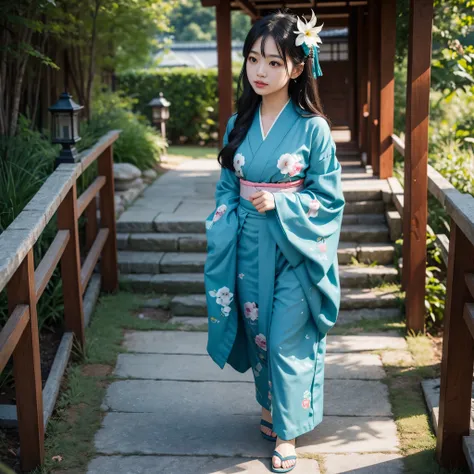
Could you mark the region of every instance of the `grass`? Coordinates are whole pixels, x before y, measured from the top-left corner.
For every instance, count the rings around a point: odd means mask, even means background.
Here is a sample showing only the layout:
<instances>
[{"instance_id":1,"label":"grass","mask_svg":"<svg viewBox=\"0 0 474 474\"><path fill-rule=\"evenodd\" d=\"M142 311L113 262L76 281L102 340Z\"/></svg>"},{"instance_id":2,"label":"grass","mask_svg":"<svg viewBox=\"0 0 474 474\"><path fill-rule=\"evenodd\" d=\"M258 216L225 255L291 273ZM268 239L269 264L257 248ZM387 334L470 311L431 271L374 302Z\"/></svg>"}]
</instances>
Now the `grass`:
<instances>
[{"instance_id":1,"label":"grass","mask_svg":"<svg viewBox=\"0 0 474 474\"><path fill-rule=\"evenodd\" d=\"M169 146L166 153L169 156L183 156L195 159L200 158L210 158L215 159L217 158L218 150L216 147L212 147L186 146L180 145L182 146Z\"/></svg>"},{"instance_id":2,"label":"grass","mask_svg":"<svg viewBox=\"0 0 474 474\"><path fill-rule=\"evenodd\" d=\"M137 295L121 291L114 295L101 296L90 325L86 330L86 346L82 353L76 349L72 362L68 368L54 412L47 427L45 447L46 451L45 464L34 472L40 474L59 472L73 474L85 473L87 465L96 454L93 441L95 432L100 428L103 414L100 408L108 385L115 379L112 373L118 354L126 351L121 345L125 330L171 330L184 329L181 325L149 319L141 319L137 316L143 303L150 295Z\"/></svg>"}]
</instances>

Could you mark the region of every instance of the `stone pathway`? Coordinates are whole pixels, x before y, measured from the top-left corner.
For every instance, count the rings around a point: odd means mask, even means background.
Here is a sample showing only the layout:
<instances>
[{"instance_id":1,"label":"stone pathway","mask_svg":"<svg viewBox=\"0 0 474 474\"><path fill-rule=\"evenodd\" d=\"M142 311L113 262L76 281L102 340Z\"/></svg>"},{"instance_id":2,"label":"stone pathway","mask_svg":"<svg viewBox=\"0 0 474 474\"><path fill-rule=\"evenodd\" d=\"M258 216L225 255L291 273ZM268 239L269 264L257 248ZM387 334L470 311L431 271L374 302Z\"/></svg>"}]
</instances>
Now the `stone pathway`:
<instances>
[{"instance_id":1,"label":"stone pathway","mask_svg":"<svg viewBox=\"0 0 474 474\"><path fill-rule=\"evenodd\" d=\"M124 343L128 352L119 355L114 375L123 379L110 384L102 409L107 411L101 429L96 433L95 446L100 455L89 464L88 474L117 473L219 474L239 472L253 474L270 472L268 468L273 445L260 437L258 427L260 410L256 402L251 371L241 375L227 366L222 371L211 361L206 352L207 333L203 332L152 331L148 332L127 332ZM383 349L406 349L405 340L396 334L382 333L356 336L328 336L326 368L324 420L314 431L297 439L297 451L300 456L295 474L319 473L322 463L327 474L346 473L369 474L402 474L403 466L386 386L382 380L385 376L380 357L371 352Z\"/></svg>"},{"instance_id":2,"label":"stone pathway","mask_svg":"<svg viewBox=\"0 0 474 474\"><path fill-rule=\"evenodd\" d=\"M122 379L109 385L103 408L106 412L102 426L94 438L98 456L89 465L88 474L111 473L223 474L238 473L260 474L268 472L273 445L259 435L260 410L256 402L251 371L241 375L228 367L221 371L206 354L207 333L203 332L153 331L127 333L124 342L127 352L119 355L114 375ZM216 160L188 160L158 179L120 218L117 225L121 279L136 291L151 291L170 294L172 321L205 327L207 323L203 279L206 246L204 220L214 208L214 190L219 174ZM390 333L347 336L328 335L325 374L324 420L314 431L299 438L297 442L298 462L294 474L311 474L315 473L402 474L403 467L381 359L376 350L407 350L404 338ZM342 290L341 312L337 324L345 324L363 319L398 318L400 314L395 290L378 285L398 280L394 264L393 229L387 225L390 197L387 182L372 177L360 166L356 156L340 154L346 203L339 255ZM362 263L376 262L372 266L350 265L357 260Z\"/></svg>"}]
</instances>

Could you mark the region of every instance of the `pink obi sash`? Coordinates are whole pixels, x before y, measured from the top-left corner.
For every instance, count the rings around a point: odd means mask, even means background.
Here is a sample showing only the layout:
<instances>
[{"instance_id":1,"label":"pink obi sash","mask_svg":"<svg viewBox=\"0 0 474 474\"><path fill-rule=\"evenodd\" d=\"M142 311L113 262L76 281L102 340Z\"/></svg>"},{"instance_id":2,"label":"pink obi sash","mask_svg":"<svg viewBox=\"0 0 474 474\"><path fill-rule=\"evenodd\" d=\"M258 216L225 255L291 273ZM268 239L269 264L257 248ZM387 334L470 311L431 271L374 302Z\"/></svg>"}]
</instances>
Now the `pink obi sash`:
<instances>
[{"instance_id":1,"label":"pink obi sash","mask_svg":"<svg viewBox=\"0 0 474 474\"><path fill-rule=\"evenodd\" d=\"M244 180L240 178L240 196L244 199L249 200L250 196L255 193L259 191L267 191L272 193L277 192L285 192L292 193L301 191L304 189L303 182L304 184L304 179L297 180L292 182L280 183L257 183Z\"/></svg>"}]
</instances>

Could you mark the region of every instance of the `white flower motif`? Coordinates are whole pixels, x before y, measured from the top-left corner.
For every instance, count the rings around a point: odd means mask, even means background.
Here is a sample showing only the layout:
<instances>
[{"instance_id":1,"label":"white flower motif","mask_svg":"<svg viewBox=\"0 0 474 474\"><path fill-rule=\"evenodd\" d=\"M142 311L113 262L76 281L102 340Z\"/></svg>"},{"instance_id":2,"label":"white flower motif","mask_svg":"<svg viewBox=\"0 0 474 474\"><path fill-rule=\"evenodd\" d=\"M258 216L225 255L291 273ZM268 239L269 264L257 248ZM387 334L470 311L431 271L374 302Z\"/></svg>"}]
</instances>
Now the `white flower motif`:
<instances>
[{"instance_id":1,"label":"white flower motif","mask_svg":"<svg viewBox=\"0 0 474 474\"><path fill-rule=\"evenodd\" d=\"M281 155L278 161L277 166L280 170L281 174L285 175L287 174L293 176L299 172L303 168L303 164L301 163L302 157L298 155L294 155L290 153L286 153Z\"/></svg>"},{"instance_id":2,"label":"white flower motif","mask_svg":"<svg viewBox=\"0 0 474 474\"><path fill-rule=\"evenodd\" d=\"M213 222L215 222L217 221L223 216L227 209L227 207L224 203L223 205L221 205L217 208L213 218Z\"/></svg>"},{"instance_id":3,"label":"white flower motif","mask_svg":"<svg viewBox=\"0 0 474 474\"><path fill-rule=\"evenodd\" d=\"M227 317L228 317L231 310L231 307L229 306L224 306L221 311L224 316Z\"/></svg>"},{"instance_id":4,"label":"white flower motif","mask_svg":"<svg viewBox=\"0 0 474 474\"><path fill-rule=\"evenodd\" d=\"M320 26L316 26L317 18L312 9L312 18L308 23L305 18L305 24L298 16L297 21L297 29L299 30L293 32L298 35L295 41L295 46L301 46L304 42L309 47L322 43L322 41L318 34L323 28L323 24Z\"/></svg>"},{"instance_id":5,"label":"white flower motif","mask_svg":"<svg viewBox=\"0 0 474 474\"><path fill-rule=\"evenodd\" d=\"M238 278L242 280L244 277L245 276L244 273L241 273L237 276L240 277Z\"/></svg>"},{"instance_id":6,"label":"white flower motif","mask_svg":"<svg viewBox=\"0 0 474 474\"><path fill-rule=\"evenodd\" d=\"M254 321L258 319L258 308L256 303L254 302L246 302L244 305L245 317L251 320L252 321Z\"/></svg>"},{"instance_id":7,"label":"white flower motif","mask_svg":"<svg viewBox=\"0 0 474 474\"><path fill-rule=\"evenodd\" d=\"M234 157L233 162L235 173L237 176L243 178L243 173L242 168L245 164L245 158L243 154L237 153Z\"/></svg>"},{"instance_id":8,"label":"white flower motif","mask_svg":"<svg viewBox=\"0 0 474 474\"><path fill-rule=\"evenodd\" d=\"M265 351L267 350L266 342L266 338L264 334L260 333L255 338L255 342L258 347Z\"/></svg>"},{"instance_id":9,"label":"white flower motif","mask_svg":"<svg viewBox=\"0 0 474 474\"><path fill-rule=\"evenodd\" d=\"M233 300L233 295L228 287L222 287L217 291L213 290L209 291L209 295L216 298L216 303L220 305L225 307L223 311L223 315L227 316L230 311L230 304ZM229 307L229 310L227 312L226 307Z\"/></svg>"},{"instance_id":10,"label":"white flower motif","mask_svg":"<svg viewBox=\"0 0 474 474\"><path fill-rule=\"evenodd\" d=\"M315 217L318 215L319 207L320 209L320 204L318 200L317 199L313 199L315 200L310 201L309 205L309 209L307 215L309 217Z\"/></svg>"}]
</instances>

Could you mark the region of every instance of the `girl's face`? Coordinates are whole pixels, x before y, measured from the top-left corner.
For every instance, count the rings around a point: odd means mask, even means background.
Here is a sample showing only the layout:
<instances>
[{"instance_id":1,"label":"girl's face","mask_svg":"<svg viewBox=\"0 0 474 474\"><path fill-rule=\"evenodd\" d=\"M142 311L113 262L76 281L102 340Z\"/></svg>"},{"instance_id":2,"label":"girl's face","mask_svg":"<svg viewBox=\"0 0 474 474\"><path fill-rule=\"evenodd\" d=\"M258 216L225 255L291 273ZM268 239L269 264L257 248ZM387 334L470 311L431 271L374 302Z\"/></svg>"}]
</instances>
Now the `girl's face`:
<instances>
[{"instance_id":1,"label":"girl's face","mask_svg":"<svg viewBox=\"0 0 474 474\"><path fill-rule=\"evenodd\" d=\"M268 36L265 43L265 58L260 54L262 37L260 37L253 45L247 58L246 67L246 71L249 82L256 93L263 96L271 94L276 92L287 86L290 79L294 79L302 72L304 65L295 66L291 60L287 57L287 62L288 74L284 62L279 53L273 36Z\"/></svg>"}]
</instances>

